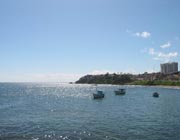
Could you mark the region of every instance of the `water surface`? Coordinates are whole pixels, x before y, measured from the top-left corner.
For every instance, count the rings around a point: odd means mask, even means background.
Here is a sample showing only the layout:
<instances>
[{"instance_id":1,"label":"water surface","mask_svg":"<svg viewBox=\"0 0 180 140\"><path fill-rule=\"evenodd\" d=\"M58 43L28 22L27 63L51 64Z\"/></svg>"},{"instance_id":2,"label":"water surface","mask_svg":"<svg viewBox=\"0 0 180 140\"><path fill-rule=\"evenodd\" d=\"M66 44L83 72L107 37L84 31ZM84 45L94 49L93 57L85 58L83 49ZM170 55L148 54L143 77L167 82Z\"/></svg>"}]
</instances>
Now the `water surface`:
<instances>
[{"instance_id":1,"label":"water surface","mask_svg":"<svg viewBox=\"0 0 180 140\"><path fill-rule=\"evenodd\" d=\"M5 140L71 140L140 140L180 140L180 90L176 89L157 87L125 86L120 86L122 87L127 89L127 94L124 96L118 96L113 93L119 86L105 85L99 85L97 89L103 90L105 94L105 98L101 100L92 100L92 94L96 89L91 85L78 85L70 84L48 83L0 83L0 139ZM160 98L153 98L152 93L156 91L160 93Z\"/></svg>"}]
</instances>

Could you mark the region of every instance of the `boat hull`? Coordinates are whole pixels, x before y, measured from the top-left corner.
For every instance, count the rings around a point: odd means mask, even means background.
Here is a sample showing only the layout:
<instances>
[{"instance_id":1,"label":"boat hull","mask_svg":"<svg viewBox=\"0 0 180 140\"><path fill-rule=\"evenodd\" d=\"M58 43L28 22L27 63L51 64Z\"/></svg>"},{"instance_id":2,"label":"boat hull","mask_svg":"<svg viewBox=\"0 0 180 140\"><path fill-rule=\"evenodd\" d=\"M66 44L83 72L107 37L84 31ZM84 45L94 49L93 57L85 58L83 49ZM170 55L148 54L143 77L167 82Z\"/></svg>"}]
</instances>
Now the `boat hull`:
<instances>
[{"instance_id":1,"label":"boat hull","mask_svg":"<svg viewBox=\"0 0 180 140\"><path fill-rule=\"evenodd\" d=\"M127 93L124 91L114 91L115 93L115 95L125 95Z\"/></svg>"},{"instance_id":2,"label":"boat hull","mask_svg":"<svg viewBox=\"0 0 180 140\"><path fill-rule=\"evenodd\" d=\"M159 95L156 91L154 94L153 92L153 97L157 97L155 98L159 97Z\"/></svg>"},{"instance_id":3,"label":"boat hull","mask_svg":"<svg viewBox=\"0 0 180 140\"><path fill-rule=\"evenodd\" d=\"M93 97L95 99L100 99L104 98L104 94L95 94L94 92Z\"/></svg>"}]
</instances>

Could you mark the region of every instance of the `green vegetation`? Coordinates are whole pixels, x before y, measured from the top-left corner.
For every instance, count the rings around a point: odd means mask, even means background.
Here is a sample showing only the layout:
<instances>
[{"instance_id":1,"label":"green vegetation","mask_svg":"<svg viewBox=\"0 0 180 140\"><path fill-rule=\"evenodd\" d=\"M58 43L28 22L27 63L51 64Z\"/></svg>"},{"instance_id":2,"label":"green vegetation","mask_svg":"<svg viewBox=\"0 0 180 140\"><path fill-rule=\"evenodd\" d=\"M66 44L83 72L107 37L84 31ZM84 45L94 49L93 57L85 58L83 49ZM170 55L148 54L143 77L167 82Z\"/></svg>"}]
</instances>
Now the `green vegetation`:
<instances>
[{"instance_id":1,"label":"green vegetation","mask_svg":"<svg viewBox=\"0 0 180 140\"><path fill-rule=\"evenodd\" d=\"M76 83L80 83L95 84L123 84L121 85L125 84L130 83L133 81L131 77L133 77L129 74L118 75L116 74L108 74L108 73L104 75L87 75L81 78L77 81L76 82Z\"/></svg>"},{"instance_id":2,"label":"green vegetation","mask_svg":"<svg viewBox=\"0 0 180 140\"><path fill-rule=\"evenodd\" d=\"M125 74L112 74L106 73L108 74L100 75L87 75L80 78L76 83L85 84L105 84L126 85L141 85L154 86L158 85L169 86L180 86L180 81L178 77L178 75L164 75L156 73L157 74L143 74L139 75Z\"/></svg>"}]
</instances>

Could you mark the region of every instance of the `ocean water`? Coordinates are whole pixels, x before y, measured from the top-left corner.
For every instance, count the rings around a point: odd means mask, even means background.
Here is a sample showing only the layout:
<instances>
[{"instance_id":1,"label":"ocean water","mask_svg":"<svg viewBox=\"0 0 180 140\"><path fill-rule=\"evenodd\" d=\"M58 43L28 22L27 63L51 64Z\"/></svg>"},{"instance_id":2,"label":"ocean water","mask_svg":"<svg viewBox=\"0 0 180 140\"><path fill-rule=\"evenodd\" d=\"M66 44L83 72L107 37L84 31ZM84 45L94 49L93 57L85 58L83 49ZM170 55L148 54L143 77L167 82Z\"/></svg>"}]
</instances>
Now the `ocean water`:
<instances>
[{"instance_id":1,"label":"ocean water","mask_svg":"<svg viewBox=\"0 0 180 140\"><path fill-rule=\"evenodd\" d=\"M0 140L180 140L180 89L176 89L156 87L126 86L120 86L127 89L127 94L124 96L118 96L113 93L119 86L105 85L98 85L98 90L103 90L105 94L105 98L101 100L92 100L92 94L96 89L91 85L78 85L70 84L48 83L0 83ZM152 93L156 91L160 93L160 98L153 98Z\"/></svg>"}]
</instances>

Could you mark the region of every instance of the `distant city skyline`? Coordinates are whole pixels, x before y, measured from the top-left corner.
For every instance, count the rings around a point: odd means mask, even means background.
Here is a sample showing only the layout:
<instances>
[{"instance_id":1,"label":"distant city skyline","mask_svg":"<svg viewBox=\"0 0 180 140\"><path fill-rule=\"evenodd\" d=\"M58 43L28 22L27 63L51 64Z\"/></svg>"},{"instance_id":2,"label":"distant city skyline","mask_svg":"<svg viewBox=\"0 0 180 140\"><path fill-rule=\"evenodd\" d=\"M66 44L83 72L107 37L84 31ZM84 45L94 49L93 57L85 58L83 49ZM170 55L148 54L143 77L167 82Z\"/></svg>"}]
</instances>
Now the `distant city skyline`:
<instances>
[{"instance_id":1,"label":"distant city skyline","mask_svg":"<svg viewBox=\"0 0 180 140\"><path fill-rule=\"evenodd\" d=\"M160 71L160 64L167 62L180 62L180 20L179 16L180 10L180 0L130 0L68 0L19 0L13 1L0 0L0 15L1 19L0 26L0 82L66 82L75 81L82 76L86 74L111 73L123 72L124 73L134 73L155 72Z\"/></svg>"}]
</instances>

